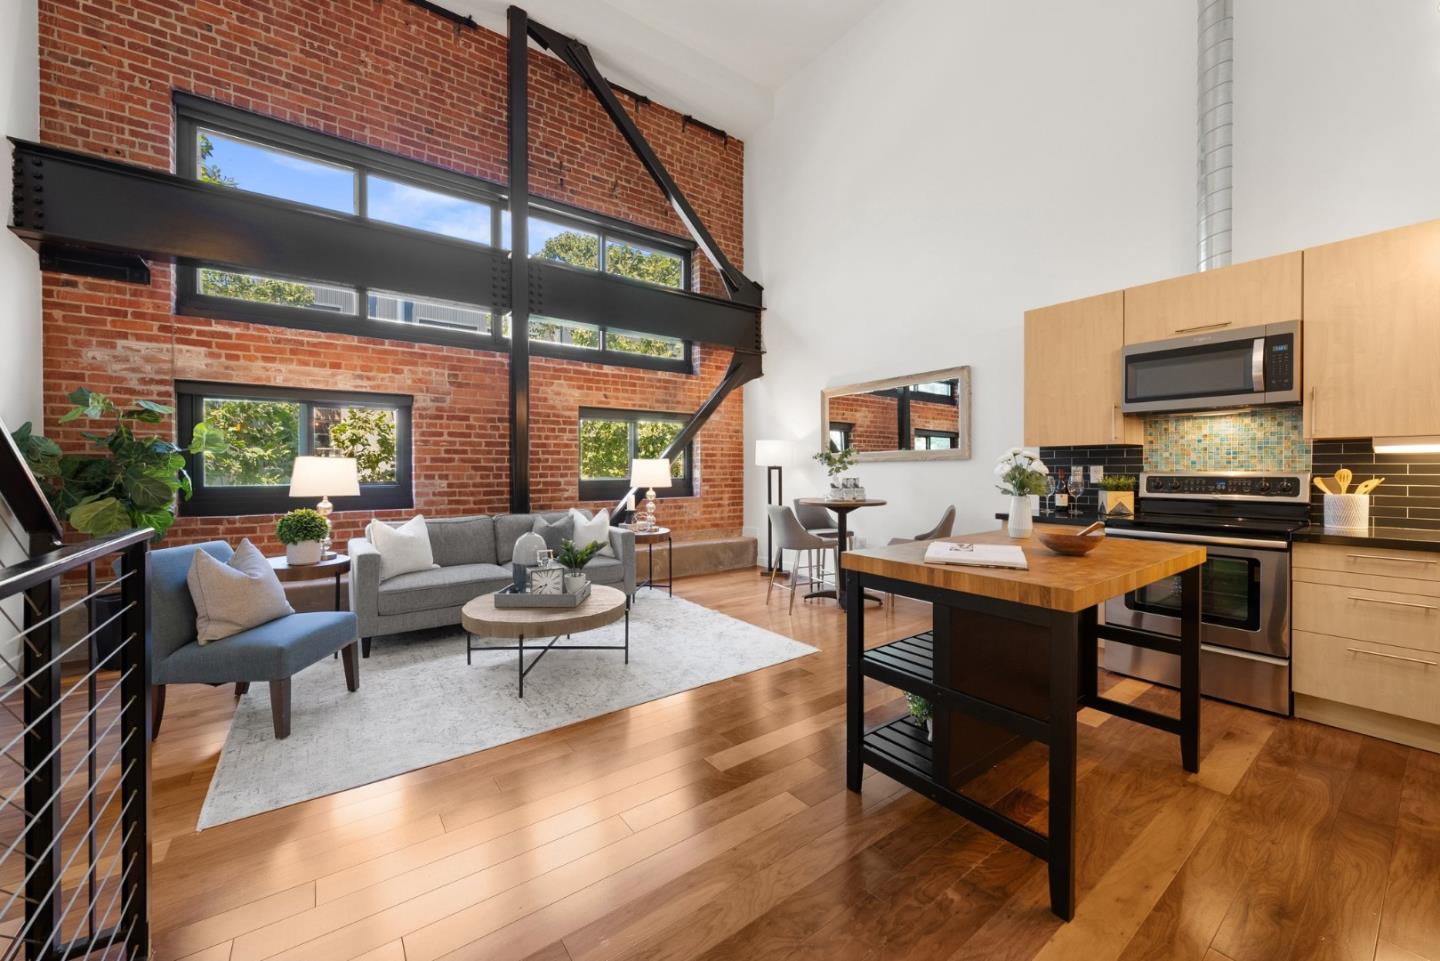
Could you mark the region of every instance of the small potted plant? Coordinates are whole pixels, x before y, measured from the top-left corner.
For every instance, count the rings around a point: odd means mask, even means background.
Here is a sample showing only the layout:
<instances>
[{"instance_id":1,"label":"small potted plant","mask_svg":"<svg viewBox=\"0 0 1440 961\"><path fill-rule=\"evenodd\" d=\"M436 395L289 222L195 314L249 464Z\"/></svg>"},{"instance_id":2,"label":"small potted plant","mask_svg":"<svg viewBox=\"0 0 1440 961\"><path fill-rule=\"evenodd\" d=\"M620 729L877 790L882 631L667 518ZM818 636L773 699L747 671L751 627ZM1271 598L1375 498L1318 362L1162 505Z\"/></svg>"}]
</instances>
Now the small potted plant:
<instances>
[{"instance_id":1,"label":"small potted plant","mask_svg":"<svg viewBox=\"0 0 1440 961\"><path fill-rule=\"evenodd\" d=\"M823 465L831 481L831 486L829 498L835 500L844 499L843 487L837 479L857 463L858 456L855 447L847 447L843 449L826 449L814 455L814 459Z\"/></svg>"},{"instance_id":2,"label":"small potted plant","mask_svg":"<svg viewBox=\"0 0 1440 961\"><path fill-rule=\"evenodd\" d=\"M917 726L924 726L927 731L927 739L933 740L933 710L928 700L912 693L907 693L905 697L912 722Z\"/></svg>"},{"instance_id":3,"label":"small potted plant","mask_svg":"<svg viewBox=\"0 0 1440 961\"><path fill-rule=\"evenodd\" d=\"M565 593L570 594L580 593L588 582L588 576L583 573L583 568L595 555L602 546L600 542L593 542L582 548L578 547L570 540L564 540L555 556L557 561L567 569L563 583Z\"/></svg>"},{"instance_id":4,"label":"small potted plant","mask_svg":"<svg viewBox=\"0 0 1440 961\"><path fill-rule=\"evenodd\" d=\"M328 521L317 511L308 507L290 511L281 517L276 526L277 537L286 547L287 564L298 566L317 564L322 559L323 543L329 533Z\"/></svg>"},{"instance_id":5,"label":"small potted plant","mask_svg":"<svg viewBox=\"0 0 1440 961\"><path fill-rule=\"evenodd\" d=\"M1012 447L998 461L994 471L998 480L997 487L1001 493L1010 497L1008 521L1008 534L1016 539L1029 537L1033 529L1033 524L1030 497L1045 492L1045 478L1050 472L1037 455L1032 454L1019 447Z\"/></svg>"},{"instance_id":6,"label":"small potted plant","mask_svg":"<svg viewBox=\"0 0 1440 961\"><path fill-rule=\"evenodd\" d=\"M1098 501L1098 511L1102 514L1108 514L1123 504L1123 509L1118 513L1134 514L1134 498L1138 480L1134 475L1117 474L1103 476L1099 482Z\"/></svg>"}]
</instances>

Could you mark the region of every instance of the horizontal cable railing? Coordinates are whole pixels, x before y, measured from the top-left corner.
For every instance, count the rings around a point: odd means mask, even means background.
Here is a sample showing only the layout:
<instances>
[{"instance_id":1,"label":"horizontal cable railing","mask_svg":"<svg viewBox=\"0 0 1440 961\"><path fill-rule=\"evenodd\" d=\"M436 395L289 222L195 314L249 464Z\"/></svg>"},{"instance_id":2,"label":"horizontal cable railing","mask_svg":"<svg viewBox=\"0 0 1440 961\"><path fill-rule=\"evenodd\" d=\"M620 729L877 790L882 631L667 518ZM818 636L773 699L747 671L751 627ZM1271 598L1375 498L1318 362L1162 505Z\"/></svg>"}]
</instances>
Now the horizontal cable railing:
<instances>
[{"instance_id":1,"label":"horizontal cable railing","mask_svg":"<svg viewBox=\"0 0 1440 961\"><path fill-rule=\"evenodd\" d=\"M61 548L0 570L0 961L139 961L149 956L150 631L147 595L149 530L137 530Z\"/></svg>"}]
</instances>

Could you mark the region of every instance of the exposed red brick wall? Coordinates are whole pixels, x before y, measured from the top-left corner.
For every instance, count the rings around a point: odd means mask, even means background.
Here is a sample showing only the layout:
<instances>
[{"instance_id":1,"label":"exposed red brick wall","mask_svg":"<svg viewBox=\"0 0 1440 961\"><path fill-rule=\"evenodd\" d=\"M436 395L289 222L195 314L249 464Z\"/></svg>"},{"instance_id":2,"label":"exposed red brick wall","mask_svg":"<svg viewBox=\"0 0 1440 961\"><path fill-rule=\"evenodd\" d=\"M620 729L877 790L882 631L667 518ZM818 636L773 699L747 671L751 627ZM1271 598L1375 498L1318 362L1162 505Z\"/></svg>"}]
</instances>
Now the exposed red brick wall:
<instances>
[{"instance_id":1,"label":"exposed red brick wall","mask_svg":"<svg viewBox=\"0 0 1440 961\"><path fill-rule=\"evenodd\" d=\"M505 38L488 31L461 29L402 0L212 0L200 3L40 0L42 139L56 145L170 171L174 154L173 91L183 90L425 162L503 182L506 178ZM72 449L83 444L76 427L56 424L68 391L80 383L121 397L170 397L175 378L413 394L416 510L439 516L505 509L508 502L506 356L490 352L302 332L238 322L173 316L172 271L156 264L150 288L47 273L44 284L46 432ZM532 188L534 192L649 227L683 235L683 226L577 77L556 60L532 50L530 74ZM578 409L583 406L693 411L723 374L729 352L697 347L699 374L691 376L534 359L532 498L537 509L567 506L577 501ZM743 145L685 125L676 112L650 104L631 113L729 257L743 263ZM683 533L738 533L742 524L743 418L737 391L697 439L699 495L664 502L662 519ZM182 518L167 543L251 535L273 549L273 517ZM697 255L696 286L711 294L723 290L712 269ZM348 537L371 515L337 515L337 529Z\"/></svg>"},{"instance_id":2,"label":"exposed red brick wall","mask_svg":"<svg viewBox=\"0 0 1440 961\"><path fill-rule=\"evenodd\" d=\"M896 397L879 396L869 393L839 396L829 401L829 421L851 424L850 443L857 451L886 451L898 449L898 401Z\"/></svg>"},{"instance_id":3,"label":"exposed red brick wall","mask_svg":"<svg viewBox=\"0 0 1440 961\"><path fill-rule=\"evenodd\" d=\"M958 431L957 405L921 401L915 400L912 396L910 408L911 429L922 429L951 432Z\"/></svg>"}]
</instances>

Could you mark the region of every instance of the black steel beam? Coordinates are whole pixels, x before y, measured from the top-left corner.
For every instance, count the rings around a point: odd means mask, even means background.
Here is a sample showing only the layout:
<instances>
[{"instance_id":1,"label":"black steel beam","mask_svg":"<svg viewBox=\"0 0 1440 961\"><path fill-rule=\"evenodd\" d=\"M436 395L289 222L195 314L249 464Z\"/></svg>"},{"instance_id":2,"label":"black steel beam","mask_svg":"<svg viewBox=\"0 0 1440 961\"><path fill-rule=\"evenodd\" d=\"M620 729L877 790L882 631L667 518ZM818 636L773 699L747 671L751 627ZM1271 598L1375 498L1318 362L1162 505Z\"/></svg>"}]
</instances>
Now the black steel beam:
<instances>
[{"instance_id":1,"label":"black steel beam","mask_svg":"<svg viewBox=\"0 0 1440 961\"><path fill-rule=\"evenodd\" d=\"M763 375L761 354L737 351L733 354L727 372L702 405L688 421L662 454L664 458L672 459L685 449L695 438L703 427L731 393L745 384ZM630 496L639 490L632 487L617 502L612 514L624 510Z\"/></svg>"},{"instance_id":2,"label":"black steel beam","mask_svg":"<svg viewBox=\"0 0 1440 961\"><path fill-rule=\"evenodd\" d=\"M14 232L29 242L122 252L159 260L188 259L232 268L384 289L506 309L510 298L509 253L348 216L314 210L231 188L11 138L14 146Z\"/></svg>"},{"instance_id":3,"label":"black steel beam","mask_svg":"<svg viewBox=\"0 0 1440 961\"><path fill-rule=\"evenodd\" d=\"M529 395L530 386L529 331L531 309L529 288L531 264L528 252L529 179L528 170L528 17L524 10L511 6L508 11L508 156L510 187L508 200L511 217L511 249L520 255L513 257L510 265L511 349L509 366L510 488L510 508L512 513L527 513L530 509L530 476Z\"/></svg>"},{"instance_id":4,"label":"black steel beam","mask_svg":"<svg viewBox=\"0 0 1440 961\"><path fill-rule=\"evenodd\" d=\"M762 351L760 312L757 308L714 297L683 292L608 274L601 274L537 259L528 264L530 309L536 314L683 339L747 351Z\"/></svg>"},{"instance_id":5,"label":"black steel beam","mask_svg":"<svg viewBox=\"0 0 1440 961\"><path fill-rule=\"evenodd\" d=\"M571 67L581 77L663 193L698 244L717 269L732 299L757 308L762 305L762 289L729 261L654 151L615 95L611 86L597 67L587 47L579 41L532 21L528 22L529 35Z\"/></svg>"}]
</instances>

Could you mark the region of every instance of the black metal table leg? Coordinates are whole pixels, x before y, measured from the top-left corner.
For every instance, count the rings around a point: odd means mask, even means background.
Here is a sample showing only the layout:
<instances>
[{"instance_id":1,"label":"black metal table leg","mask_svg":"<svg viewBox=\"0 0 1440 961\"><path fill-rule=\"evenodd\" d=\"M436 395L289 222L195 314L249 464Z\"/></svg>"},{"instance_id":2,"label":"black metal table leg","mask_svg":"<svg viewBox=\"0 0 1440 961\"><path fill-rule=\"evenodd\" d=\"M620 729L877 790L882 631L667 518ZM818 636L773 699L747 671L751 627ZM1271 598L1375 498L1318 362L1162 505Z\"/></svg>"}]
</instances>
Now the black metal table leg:
<instances>
[{"instance_id":1,"label":"black metal table leg","mask_svg":"<svg viewBox=\"0 0 1440 961\"><path fill-rule=\"evenodd\" d=\"M1200 650L1202 591L1202 566L1195 566L1181 573L1180 713L1182 764L1185 770L1192 773L1198 772L1199 764L1200 690Z\"/></svg>"},{"instance_id":2,"label":"black metal table leg","mask_svg":"<svg viewBox=\"0 0 1440 961\"><path fill-rule=\"evenodd\" d=\"M838 536L836 544L835 561L836 583L836 596L837 602L841 609L847 609L847 590L846 579L841 563L841 559L848 542L847 516L849 511L843 510L836 510L838 521Z\"/></svg>"},{"instance_id":3,"label":"black metal table leg","mask_svg":"<svg viewBox=\"0 0 1440 961\"><path fill-rule=\"evenodd\" d=\"M862 776L863 699L862 661L864 649L864 608L862 603L846 613L847 684L846 775L848 789L857 792L861 790ZM858 572L843 572L837 568L837 586L841 578L848 580L850 589L863 593L863 578Z\"/></svg>"},{"instance_id":4,"label":"black metal table leg","mask_svg":"<svg viewBox=\"0 0 1440 961\"><path fill-rule=\"evenodd\" d=\"M523 699L524 693L524 678L525 674L524 655L524 636L522 632L517 639L518 663L518 696Z\"/></svg>"},{"instance_id":5,"label":"black metal table leg","mask_svg":"<svg viewBox=\"0 0 1440 961\"><path fill-rule=\"evenodd\" d=\"M1077 752L1078 670L1085 634L1082 614L1055 613L1052 623L1050 653L1049 784L1048 871L1052 912L1067 922L1073 918L1075 897L1074 868L1075 864L1076 756Z\"/></svg>"},{"instance_id":6,"label":"black metal table leg","mask_svg":"<svg viewBox=\"0 0 1440 961\"><path fill-rule=\"evenodd\" d=\"M630 626L630 614L627 606L624 617L624 663L628 666L629 658Z\"/></svg>"}]
</instances>

